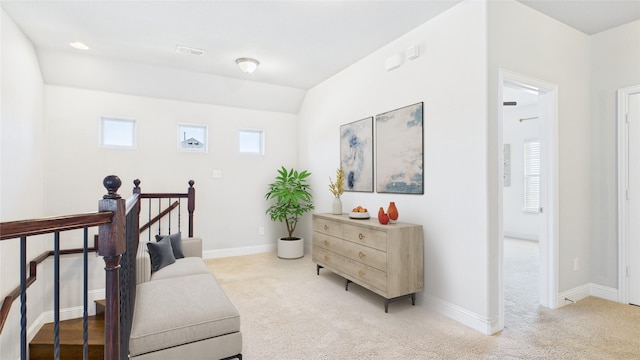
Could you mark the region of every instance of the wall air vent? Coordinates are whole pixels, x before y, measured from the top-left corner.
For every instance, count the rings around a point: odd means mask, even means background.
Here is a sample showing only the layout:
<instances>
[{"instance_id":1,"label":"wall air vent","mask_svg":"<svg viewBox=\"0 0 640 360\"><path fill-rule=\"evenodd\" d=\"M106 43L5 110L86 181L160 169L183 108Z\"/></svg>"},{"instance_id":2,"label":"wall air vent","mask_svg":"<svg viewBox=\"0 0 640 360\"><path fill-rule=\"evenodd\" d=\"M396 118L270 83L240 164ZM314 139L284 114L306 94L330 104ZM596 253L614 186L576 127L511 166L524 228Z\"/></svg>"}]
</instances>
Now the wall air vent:
<instances>
[{"instance_id":1,"label":"wall air vent","mask_svg":"<svg viewBox=\"0 0 640 360\"><path fill-rule=\"evenodd\" d=\"M176 50L176 52L186 54L192 55L196 55L200 56L204 54L204 51L200 49L190 47L181 45L177 45Z\"/></svg>"}]
</instances>

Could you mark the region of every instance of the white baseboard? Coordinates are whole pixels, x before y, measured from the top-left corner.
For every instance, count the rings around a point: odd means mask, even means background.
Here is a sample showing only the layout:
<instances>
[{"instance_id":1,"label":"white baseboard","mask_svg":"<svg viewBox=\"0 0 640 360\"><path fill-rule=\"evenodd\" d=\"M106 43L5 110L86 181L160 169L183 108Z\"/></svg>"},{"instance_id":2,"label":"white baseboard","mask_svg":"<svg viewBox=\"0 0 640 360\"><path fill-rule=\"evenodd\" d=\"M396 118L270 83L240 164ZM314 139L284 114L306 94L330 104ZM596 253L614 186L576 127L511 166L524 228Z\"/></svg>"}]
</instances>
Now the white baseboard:
<instances>
[{"instance_id":1,"label":"white baseboard","mask_svg":"<svg viewBox=\"0 0 640 360\"><path fill-rule=\"evenodd\" d=\"M45 311L38 316L27 329L27 342L30 342L44 324L54 322L54 312L53 311ZM105 299L105 289L97 289L88 291L88 315L91 316L96 314L94 302L96 300ZM60 309L60 321L83 317L83 306Z\"/></svg>"},{"instance_id":2,"label":"white baseboard","mask_svg":"<svg viewBox=\"0 0 640 360\"><path fill-rule=\"evenodd\" d=\"M597 284L591 283L591 295L595 297L601 298L612 301L619 302L619 296L618 289L613 288L604 286Z\"/></svg>"},{"instance_id":3,"label":"white baseboard","mask_svg":"<svg viewBox=\"0 0 640 360\"><path fill-rule=\"evenodd\" d=\"M492 320L463 308L457 305L449 303L437 297L425 294L426 305L429 309L448 317L484 334L489 335L493 334L501 330L498 326L498 319Z\"/></svg>"},{"instance_id":4,"label":"white baseboard","mask_svg":"<svg viewBox=\"0 0 640 360\"><path fill-rule=\"evenodd\" d=\"M105 289L97 289L88 291L88 315L90 316L95 315L96 311L94 301L98 300L105 299ZM75 307L60 309L60 320L65 320L79 318L83 316L84 309L82 305ZM54 321L54 311L45 311L42 315L44 322L42 323L49 323Z\"/></svg>"},{"instance_id":5,"label":"white baseboard","mask_svg":"<svg viewBox=\"0 0 640 360\"><path fill-rule=\"evenodd\" d=\"M233 248L227 249L211 250L203 251L203 258L208 259L228 257L237 256L248 255L261 253L274 252L276 251L276 244L270 244L268 245L262 245L242 247Z\"/></svg>"},{"instance_id":6,"label":"white baseboard","mask_svg":"<svg viewBox=\"0 0 640 360\"><path fill-rule=\"evenodd\" d=\"M616 289L592 283L588 283L572 289L560 293L558 297L558 302L559 308L572 302L565 299L568 299L576 302L590 296L601 298L612 301L618 302L618 290Z\"/></svg>"}]
</instances>

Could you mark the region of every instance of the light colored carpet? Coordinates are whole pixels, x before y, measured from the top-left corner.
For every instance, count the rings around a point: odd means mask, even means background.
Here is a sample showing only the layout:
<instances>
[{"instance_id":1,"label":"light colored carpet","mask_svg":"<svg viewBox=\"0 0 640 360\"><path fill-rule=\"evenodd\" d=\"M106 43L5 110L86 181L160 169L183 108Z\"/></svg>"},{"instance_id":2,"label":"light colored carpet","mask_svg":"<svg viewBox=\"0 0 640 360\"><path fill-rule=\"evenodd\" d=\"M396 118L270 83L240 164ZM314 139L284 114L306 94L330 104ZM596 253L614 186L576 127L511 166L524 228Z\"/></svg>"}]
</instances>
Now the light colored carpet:
<instances>
[{"instance_id":1,"label":"light colored carpet","mask_svg":"<svg viewBox=\"0 0 640 360\"><path fill-rule=\"evenodd\" d=\"M557 310L550 310L532 305L532 311L523 311L524 316L507 309L506 329L495 336L486 336L445 317L426 309L419 293L417 306L411 306L410 299L390 304L389 313L385 315L382 298L354 284L350 284L348 292L344 290L344 279L323 268L318 277L310 255L298 260L279 260L274 253L262 254L207 260L208 265L240 313L244 358L250 360L261 359L640 359L640 308L611 302L596 298L589 298ZM516 302L509 302L510 309L516 306Z\"/></svg>"}]
</instances>

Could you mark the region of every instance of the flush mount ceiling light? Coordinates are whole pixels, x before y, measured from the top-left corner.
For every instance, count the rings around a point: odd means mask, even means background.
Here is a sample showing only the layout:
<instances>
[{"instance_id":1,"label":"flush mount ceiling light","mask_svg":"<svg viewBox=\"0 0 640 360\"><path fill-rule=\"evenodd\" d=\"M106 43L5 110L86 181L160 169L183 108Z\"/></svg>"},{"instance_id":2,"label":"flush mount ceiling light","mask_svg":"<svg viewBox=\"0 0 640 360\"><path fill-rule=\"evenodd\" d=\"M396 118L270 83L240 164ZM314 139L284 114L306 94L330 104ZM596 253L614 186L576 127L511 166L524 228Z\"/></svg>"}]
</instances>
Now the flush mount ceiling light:
<instances>
[{"instance_id":1,"label":"flush mount ceiling light","mask_svg":"<svg viewBox=\"0 0 640 360\"><path fill-rule=\"evenodd\" d=\"M241 70L246 73L249 74L253 73L257 68L259 64L259 63L256 59L250 58L237 58L236 62Z\"/></svg>"},{"instance_id":2,"label":"flush mount ceiling light","mask_svg":"<svg viewBox=\"0 0 640 360\"><path fill-rule=\"evenodd\" d=\"M88 50L90 49L88 45L87 45L82 42L78 41L74 41L69 43L70 46L76 49L83 50Z\"/></svg>"}]
</instances>

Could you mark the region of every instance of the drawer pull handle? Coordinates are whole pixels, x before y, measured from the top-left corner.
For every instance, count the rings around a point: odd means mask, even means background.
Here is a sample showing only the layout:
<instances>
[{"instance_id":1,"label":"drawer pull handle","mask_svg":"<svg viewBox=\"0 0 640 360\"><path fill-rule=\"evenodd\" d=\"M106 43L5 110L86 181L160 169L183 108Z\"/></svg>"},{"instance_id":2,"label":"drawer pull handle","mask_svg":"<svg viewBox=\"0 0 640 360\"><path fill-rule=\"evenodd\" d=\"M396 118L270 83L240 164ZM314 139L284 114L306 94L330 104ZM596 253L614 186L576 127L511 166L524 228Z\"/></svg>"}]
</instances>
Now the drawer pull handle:
<instances>
[{"instance_id":1,"label":"drawer pull handle","mask_svg":"<svg viewBox=\"0 0 640 360\"><path fill-rule=\"evenodd\" d=\"M360 277L364 277L365 273L363 270L359 270L359 275Z\"/></svg>"},{"instance_id":2,"label":"drawer pull handle","mask_svg":"<svg viewBox=\"0 0 640 360\"><path fill-rule=\"evenodd\" d=\"M365 235L361 233L360 232L358 236L360 240L364 240L365 236Z\"/></svg>"},{"instance_id":3,"label":"drawer pull handle","mask_svg":"<svg viewBox=\"0 0 640 360\"><path fill-rule=\"evenodd\" d=\"M365 256L366 255L362 252L359 252L358 254L359 258L364 258Z\"/></svg>"},{"instance_id":4,"label":"drawer pull handle","mask_svg":"<svg viewBox=\"0 0 640 360\"><path fill-rule=\"evenodd\" d=\"M325 224L324 226L324 230L327 231L329 227L327 227L329 226Z\"/></svg>"},{"instance_id":5,"label":"drawer pull handle","mask_svg":"<svg viewBox=\"0 0 640 360\"><path fill-rule=\"evenodd\" d=\"M324 260L327 261L329 260L329 257L326 255L324 255Z\"/></svg>"},{"instance_id":6,"label":"drawer pull handle","mask_svg":"<svg viewBox=\"0 0 640 360\"><path fill-rule=\"evenodd\" d=\"M328 240L324 240L324 245L327 246L329 245L329 241Z\"/></svg>"}]
</instances>

